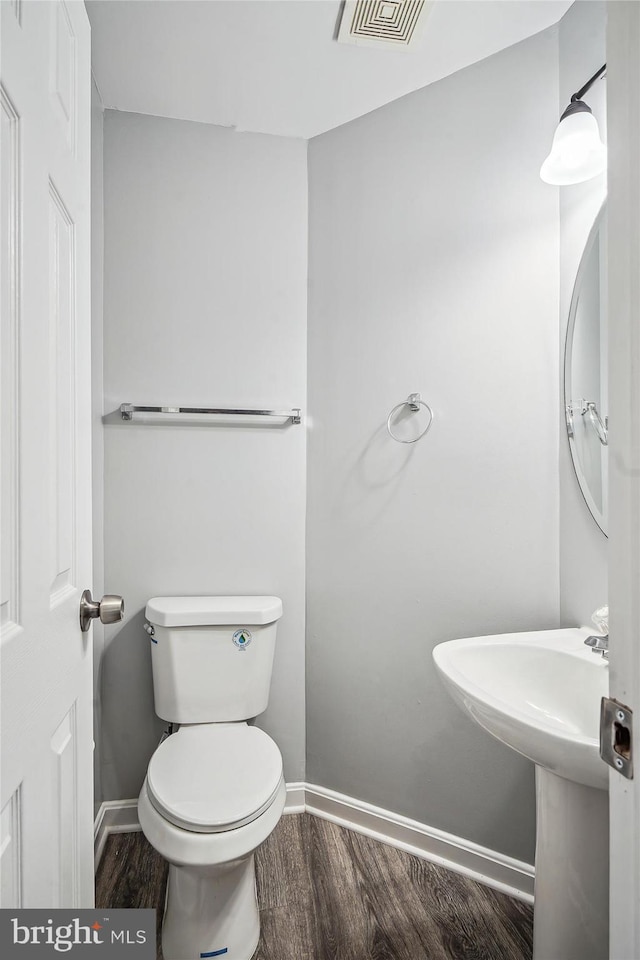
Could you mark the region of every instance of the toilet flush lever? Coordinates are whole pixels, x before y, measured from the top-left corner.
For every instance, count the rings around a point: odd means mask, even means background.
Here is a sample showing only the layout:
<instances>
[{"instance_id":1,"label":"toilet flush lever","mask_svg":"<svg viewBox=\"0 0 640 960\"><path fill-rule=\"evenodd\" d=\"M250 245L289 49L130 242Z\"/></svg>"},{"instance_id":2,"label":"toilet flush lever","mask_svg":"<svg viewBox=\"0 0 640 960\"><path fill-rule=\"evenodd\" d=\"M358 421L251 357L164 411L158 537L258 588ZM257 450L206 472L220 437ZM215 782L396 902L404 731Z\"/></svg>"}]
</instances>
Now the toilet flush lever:
<instances>
[{"instance_id":1,"label":"toilet flush lever","mask_svg":"<svg viewBox=\"0 0 640 960\"><path fill-rule=\"evenodd\" d=\"M115 623L123 619L124 611L124 601L121 596L113 595L105 595L100 602L92 599L91 591L87 589L83 593L80 602L80 625L82 632L88 632L92 618L99 618L103 624Z\"/></svg>"}]
</instances>

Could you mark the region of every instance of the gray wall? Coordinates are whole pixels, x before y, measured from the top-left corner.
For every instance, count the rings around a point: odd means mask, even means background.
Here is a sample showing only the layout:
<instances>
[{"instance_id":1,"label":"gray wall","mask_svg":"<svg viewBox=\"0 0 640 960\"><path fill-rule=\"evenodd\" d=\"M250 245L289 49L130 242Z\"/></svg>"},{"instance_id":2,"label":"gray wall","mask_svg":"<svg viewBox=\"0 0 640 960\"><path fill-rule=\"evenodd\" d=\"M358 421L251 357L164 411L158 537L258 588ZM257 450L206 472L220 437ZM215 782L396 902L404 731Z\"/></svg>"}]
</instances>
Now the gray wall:
<instances>
[{"instance_id":1,"label":"gray wall","mask_svg":"<svg viewBox=\"0 0 640 960\"><path fill-rule=\"evenodd\" d=\"M563 415L561 411L560 440L560 562L561 618L564 625L592 625L590 618L593 611L607 602L607 540L591 516L580 490L571 461ZM606 60L605 34L606 30L606 4L597 0L574 3L559 25L560 101L562 111L571 98ZM577 271L587 238L606 193L606 178L604 174L593 180L559 190L560 204L560 286L561 348L563 352L567 320ZM585 97L598 121L601 135L606 141L606 81L598 81Z\"/></svg>"},{"instance_id":2,"label":"gray wall","mask_svg":"<svg viewBox=\"0 0 640 960\"><path fill-rule=\"evenodd\" d=\"M91 135L91 216L92 220L91 287L92 333L91 337L92 389L92 499L93 521L93 582L91 587L94 598L100 598L104 592L104 433L102 421L103 407L103 219L104 212L103 191L103 110L99 92L92 82ZM101 725L101 670L104 641L104 629L98 621L93 621L92 637L94 664L94 805L96 813L103 799L102 788Z\"/></svg>"},{"instance_id":3,"label":"gray wall","mask_svg":"<svg viewBox=\"0 0 640 960\"><path fill-rule=\"evenodd\" d=\"M105 132L105 412L129 401L305 404L305 359L309 374L307 780L366 800L522 859L533 860L533 768L475 728L450 702L433 672L431 647L451 637L582 622L605 597L606 542L584 506L568 457L556 377L573 282L586 237L603 195L603 180L558 191L541 183L537 174L564 102L604 60L604 4L576 2L558 27L310 142L309 351L306 359L306 144L189 123L107 112ZM102 569L102 112L94 97L94 509L96 524L94 593L123 592L128 621L102 638L96 629L97 800L135 797L162 725L154 718L148 645L141 627L145 600L158 593L277 593L285 600L269 711L258 721L282 746L288 780L304 779L304 555L305 431L227 427L106 425L104 575ZM437 412L431 433L415 446L394 444L384 430L389 409L417 389ZM602 122L604 85L587 98Z\"/></svg>"},{"instance_id":4,"label":"gray wall","mask_svg":"<svg viewBox=\"0 0 640 960\"><path fill-rule=\"evenodd\" d=\"M310 144L309 432L307 534L307 779L531 862L534 842L533 766L483 733L455 707L437 679L431 655L434 644L456 637L557 626L559 618L558 522L558 193L541 182L538 173L558 113L557 27L497 55L314 140ZM415 446L394 443L384 430L388 412L412 391L420 391L436 412L432 431Z\"/></svg>"},{"instance_id":5,"label":"gray wall","mask_svg":"<svg viewBox=\"0 0 640 960\"><path fill-rule=\"evenodd\" d=\"M123 403L305 407L307 219L306 143L200 124L106 111L104 132L105 256L105 409L108 414ZM148 639L142 628L145 602L155 594L275 594L283 598L284 614L279 630L270 706L258 723L274 736L283 753L287 780L294 781L304 777L305 737L304 724L305 428L121 424L117 420L105 428L105 578L109 589L126 596L126 623L108 630L102 668L102 782L104 799L136 797L162 725L154 716Z\"/></svg>"}]
</instances>

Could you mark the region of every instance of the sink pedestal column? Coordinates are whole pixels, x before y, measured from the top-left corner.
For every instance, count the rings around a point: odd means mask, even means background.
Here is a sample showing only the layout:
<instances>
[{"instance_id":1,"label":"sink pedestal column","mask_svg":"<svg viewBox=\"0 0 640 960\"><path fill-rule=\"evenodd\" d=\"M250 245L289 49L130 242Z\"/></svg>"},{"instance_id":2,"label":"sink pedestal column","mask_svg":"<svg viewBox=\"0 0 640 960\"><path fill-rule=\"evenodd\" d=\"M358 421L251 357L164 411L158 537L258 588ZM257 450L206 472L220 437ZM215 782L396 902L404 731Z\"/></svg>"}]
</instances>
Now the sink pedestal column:
<instances>
[{"instance_id":1,"label":"sink pedestal column","mask_svg":"<svg viewBox=\"0 0 640 960\"><path fill-rule=\"evenodd\" d=\"M534 926L534 960L607 960L609 953L608 941L609 925L609 804L608 791L589 787L561 778L536 765L536 860Z\"/></svg>"}]
</instances>

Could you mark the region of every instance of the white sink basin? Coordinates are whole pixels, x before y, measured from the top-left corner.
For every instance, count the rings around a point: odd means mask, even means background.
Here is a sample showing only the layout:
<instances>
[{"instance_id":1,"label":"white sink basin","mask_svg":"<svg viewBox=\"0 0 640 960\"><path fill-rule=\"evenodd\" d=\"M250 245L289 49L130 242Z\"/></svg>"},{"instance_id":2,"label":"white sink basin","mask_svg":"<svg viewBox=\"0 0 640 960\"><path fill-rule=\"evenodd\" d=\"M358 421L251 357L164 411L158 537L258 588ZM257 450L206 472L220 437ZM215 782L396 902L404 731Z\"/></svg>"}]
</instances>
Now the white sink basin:
<instances>
[{"instance_id":1,"label":"white sink basin","mask_svg":"<svg viewBox=\"0 0 640 960\"><path fill-rule=\"evenodd\" d=\"M608 786L608 768L599 757L599 721L601 696L608 696L608 664L583 644L590 631L584 627L469 638L442 643L434 649L433 656L440 675L453 699L493 736L549 771L580 784L606 790Z\"/></svg>"}]
</instances>

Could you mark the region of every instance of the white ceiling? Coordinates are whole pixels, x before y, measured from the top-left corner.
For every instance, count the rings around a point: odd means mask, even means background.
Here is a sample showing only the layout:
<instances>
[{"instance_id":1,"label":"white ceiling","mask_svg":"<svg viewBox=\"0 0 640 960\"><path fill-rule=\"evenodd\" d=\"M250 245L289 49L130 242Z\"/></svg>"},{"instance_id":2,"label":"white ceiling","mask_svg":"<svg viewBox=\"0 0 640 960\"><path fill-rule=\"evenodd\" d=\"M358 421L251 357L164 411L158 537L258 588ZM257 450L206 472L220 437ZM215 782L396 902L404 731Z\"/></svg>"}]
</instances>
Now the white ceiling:
<instances>
[{"instance_id":1,"label":"white ceiling","mask_svg":"<svg viewBox=\"0 0 640 960\"><path fill-rule=\"evenodd\" d=\"M416 47L406 50L374 49L335 42L342 4L339 0L88 0L87 6L92 27L94 73L106 108L232 126L240 130L309 139L482 59L557 22L571 5L571 0L436 0Z\"/></svg>"}]
</instances>

